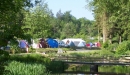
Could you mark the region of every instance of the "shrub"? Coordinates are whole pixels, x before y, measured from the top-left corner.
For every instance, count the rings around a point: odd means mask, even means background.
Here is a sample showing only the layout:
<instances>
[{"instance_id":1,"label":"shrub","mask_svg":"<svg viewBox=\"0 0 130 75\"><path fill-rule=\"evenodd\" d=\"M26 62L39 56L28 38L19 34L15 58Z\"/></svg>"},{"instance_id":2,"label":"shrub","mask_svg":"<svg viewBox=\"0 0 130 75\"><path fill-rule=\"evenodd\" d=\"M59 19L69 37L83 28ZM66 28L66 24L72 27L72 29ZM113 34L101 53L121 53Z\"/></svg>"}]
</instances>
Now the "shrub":
<instances>
[{"instance_id":1,"label":"shrub","mask_svg":"<svg viewBox=\"0 0 130 75\"><path fill-rule=\"evenodd\" d=\"M9 57L9 53L5 51L1 50L0 51L0 75L3 75L6 71L4 66L6 66L6 61L8 61Z\"/></svg>"},{"instance_id":2,"label":"shrub","mask_svg":"<svg viewBox=\"0 0 130 75\"><path fill-rule=\"evenodd\" d=\"M119 44L117 43L112 43L114 44L109 44L109 46L105 49L107 50L114 51L117 47Z\"/></svg>"},{"instance_id":3,"label":"shrub","mask_svg":"<svg viewBox=\"0 0 130 75\"><path fill-rule=\"evenodd\" d=\"M130 41L125 41L120 44L119 45L116 50L116 53L119 54L126 54L126 52L130 50Z\"/></svg>"},{"instance_id":4,"label":"shrub","mask_svg":"<svg viewBox=\"0 0 130 75\"><path fill-rule=\"evenodd\" d=\"M102 57L114 56L114 53L110 52L112 51L106 50L102 50L99 52L99 56Z\"/></svg>"},{"instance_id":5,"label":"shrub","mask_svg":"<svg viewBox=\"0 0 130 75\"><path fill-rule=\"evenodd\" d=\"M29 53L35 53L36 51L36 49L31 46L29 48Z\"/></svg>"},{"instance_id":6,"label":"shrub","mask_svg":"<svg viewBox=\"0 0 130 75\"><path fill-rule=\"evenodd\" d=\"M48 70L52 73L62 73L63 72L63 68L64 66L62 61L53 61L47 64L46 65L47 70ZM65 67L67 67L66 65Z\"/></svg>"},{"instance_id":7,"label":"shrub","mask_svg":"<svg viewBox=\"0 0 130 75\"><path fill-rule=\"evenodd\" d=\"M110 41L105 41L107 42L103 43L102 48L106 48L104 49L108 48L110 43L108 42Z\"/></svg>"}]
</instances>

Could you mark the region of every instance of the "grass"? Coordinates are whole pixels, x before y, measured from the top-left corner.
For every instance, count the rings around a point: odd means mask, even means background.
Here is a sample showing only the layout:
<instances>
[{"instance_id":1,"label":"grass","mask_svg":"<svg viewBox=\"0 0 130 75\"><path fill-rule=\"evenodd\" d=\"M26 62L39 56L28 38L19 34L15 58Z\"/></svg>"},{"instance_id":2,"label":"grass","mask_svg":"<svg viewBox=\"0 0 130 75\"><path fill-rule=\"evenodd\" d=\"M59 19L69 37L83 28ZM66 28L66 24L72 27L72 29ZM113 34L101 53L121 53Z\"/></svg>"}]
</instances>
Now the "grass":
<instances>
[{"instance_id":1,"label":"grass","mask_svg":"<svg viewBox=\"0 0 130 75\"><path fill-rule=\"evenodd\" d=\"M9 72L4 75L46 75L50 73L46 71L46 68L44 64L34 63L27 63L15 61L8 61L8 66L5 67L5 70L9 70Z\"/></svg>"},{"instance_id":2,"label":"grass","mask_svg":"<svg viewBox=\"0 0 130 75\"><path fill-rule=\"evenodd\" d=\"M5 69L5 70L9 70L11 72L6 74L7 75L49 75L51 73L55 73L56 71L56 73L60 72L61 74L63 67L62 62L60 61L51 61L51 59L42 55L35 53L29 54L25 54L26 53L22 54L16 54L10 55L10 57L7 63L8 64Z\"/></svg>"}]
</instances>

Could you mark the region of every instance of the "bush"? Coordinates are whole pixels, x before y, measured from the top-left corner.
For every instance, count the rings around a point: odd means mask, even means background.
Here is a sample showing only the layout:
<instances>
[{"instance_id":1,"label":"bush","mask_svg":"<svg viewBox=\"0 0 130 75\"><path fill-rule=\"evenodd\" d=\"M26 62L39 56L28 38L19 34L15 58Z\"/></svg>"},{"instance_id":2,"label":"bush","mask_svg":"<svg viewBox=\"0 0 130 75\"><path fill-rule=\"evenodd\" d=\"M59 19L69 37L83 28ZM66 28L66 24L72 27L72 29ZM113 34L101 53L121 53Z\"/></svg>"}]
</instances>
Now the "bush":
<instances>
[{"instance_id":1,"label":"bush","mask_svg":"<svg viewBox=\"0 0 130 75\"><path fill-rule=\"evenodd\" d=\"M106 50L101 50L99 53L100 58L101 57L105 57L112 56L114 57L114 53L110 52L112 51Z\"/></svg>"},{"instance_id":2,"label":"bush","mask_svg":"<svg viewBox=\"0 0 130 75\"><path fill-rule=\"evenodd\" d=\"M6 66L6 61L8 61L9 57L9 53L5 51L1 50L0 51L0 75L2 75L7 72L8 71L6 71L4 66Z\"/></svg>"},{"instance_id":3,"label":"bush","mask_svg":"<svg viewBox=\"0 0 130 75\"><path fill-rule=\"evenodd\" d=\"M116 53L119 54L126 54L126 52L130 50L130 41L125 41L120 44L119 45L116 50Z\"/></svg>"},{"instance_id":4,"label":"bush","mask_svg":"<svg viewBox=\"0 0 130 75\"><path fill-rule=\"evenodd\" d=\"M119 44L117 43L112 43L114 44L109 44L109 46L105 49L108 50L112 51L116 50L116 49Z\"/></svg>"},{"instance_id":5,"label":"bush","mask_svg":"<svg viewBox=\"0 0 130 75\"><path fill-rule=\"evenodd\" d=\"M108 48L110 44L109 41L105 41L107 42L103 43L102 48L106 49L107 48Z\"/></svg>"},{"instance_id":6,"label":"bush","mask_svg":"<svg viewBox=\"0 0 130 75\"><path fill-rule=\"evenodd\" d=\"M64 65L62 61L53 61L47 64L46 65L47 70L48 70L52 73L63 73L64 69L68 68L67 67L67 65Z\"/></svg>"}]
</instances>

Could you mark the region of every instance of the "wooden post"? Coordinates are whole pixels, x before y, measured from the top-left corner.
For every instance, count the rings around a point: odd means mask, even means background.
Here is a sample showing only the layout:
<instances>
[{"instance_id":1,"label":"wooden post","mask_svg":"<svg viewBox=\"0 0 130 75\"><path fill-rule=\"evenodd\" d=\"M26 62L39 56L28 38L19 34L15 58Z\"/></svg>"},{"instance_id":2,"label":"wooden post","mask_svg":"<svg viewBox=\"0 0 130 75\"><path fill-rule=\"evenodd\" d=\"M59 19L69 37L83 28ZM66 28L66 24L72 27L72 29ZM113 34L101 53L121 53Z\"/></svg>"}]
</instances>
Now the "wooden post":
<instances>
[{"instance_id":1,"label":"wooden post","mask_svg":"<svg viewBox=\"0 0 130 75\"><path fill-rule=\"evenodd\" d=\"M90 72L98 72L98 65L90 65Z\"/></svg>"}]
</instances>

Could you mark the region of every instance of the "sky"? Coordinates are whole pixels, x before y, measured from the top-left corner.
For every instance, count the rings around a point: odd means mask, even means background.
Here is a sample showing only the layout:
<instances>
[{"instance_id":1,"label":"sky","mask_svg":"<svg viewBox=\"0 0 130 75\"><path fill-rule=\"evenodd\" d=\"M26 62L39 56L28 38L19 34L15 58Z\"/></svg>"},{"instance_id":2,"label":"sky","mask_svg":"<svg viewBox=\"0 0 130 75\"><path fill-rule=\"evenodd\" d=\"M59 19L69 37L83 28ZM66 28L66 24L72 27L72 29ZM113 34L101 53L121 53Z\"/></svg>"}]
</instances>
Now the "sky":
<instances>
[{"instance_id":1,"label":"sky","mask_svg":"<svg viewBox=\"0 0 130 75\"><path fill-rule=\"evenodd\" d=\"M45 1L48 5L49 9L51 9L54 15L55 16L57 12L61 9L62 14L63 13L67 11L71 11L71 13L69 14L71 14L78 19L84 17L90 20L94 20L94 18L92 14L92 13L94 13L89 10L85 8L85 5L87 5L86 0L45 0Z\"/></svg>"}]
</instances>

